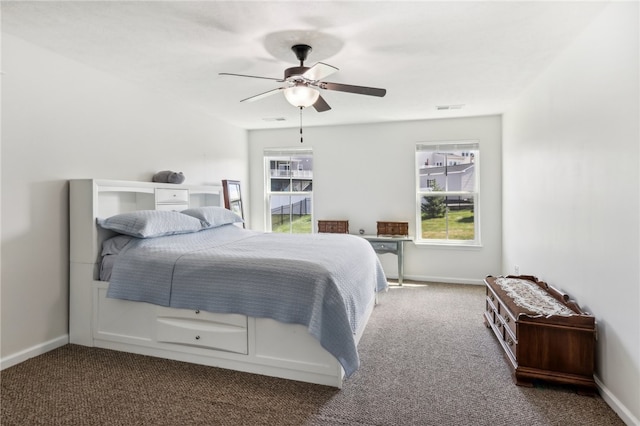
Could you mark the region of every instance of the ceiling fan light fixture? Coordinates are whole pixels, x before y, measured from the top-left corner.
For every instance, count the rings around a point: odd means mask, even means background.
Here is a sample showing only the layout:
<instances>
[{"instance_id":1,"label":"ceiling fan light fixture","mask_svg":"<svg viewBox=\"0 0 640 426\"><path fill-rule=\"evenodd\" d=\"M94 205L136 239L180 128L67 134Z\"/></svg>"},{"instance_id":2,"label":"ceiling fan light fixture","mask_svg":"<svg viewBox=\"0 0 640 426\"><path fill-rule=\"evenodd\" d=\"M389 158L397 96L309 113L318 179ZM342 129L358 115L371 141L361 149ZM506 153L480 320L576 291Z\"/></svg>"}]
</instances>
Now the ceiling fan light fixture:
<instances>
[{"instance_id":1,"label":"ceiling fan light fixture","mask_svg":"<svg viewBox=\"0 0 640 426\"><path fill-rule=\"evenodd\" d=\"M305 108L311 106L318 100L319 96L319 91L315 89L302 84L303 85L296 85L288 88L284 90L284 95L288 102L292 105L298 107L303 107Z\"/></svg>"},{"instance_id":2,"label":"ceiling fan light fixture","mask_svg":"<svg viewBox=\"0 0 640 426\"><path fill-rule=\"evenodd\" d=\"M300 62L298 67L290 67L284 70L284 78L275 78L250 75L227 73L218 73L223 75L274 80L285 85L269 91L241 100L250 102L270 96L284 91L285 97L290 104L301 109L311 106L318 112L324 112L332 109L321 95L319 89L380 97L386 96L386 89L320 81L339 70L334 66L319 62L311 67L305 67L304 62L311 49L309 45L303 44L293 45L292 49Z\"/></svg>"}]
</instances>

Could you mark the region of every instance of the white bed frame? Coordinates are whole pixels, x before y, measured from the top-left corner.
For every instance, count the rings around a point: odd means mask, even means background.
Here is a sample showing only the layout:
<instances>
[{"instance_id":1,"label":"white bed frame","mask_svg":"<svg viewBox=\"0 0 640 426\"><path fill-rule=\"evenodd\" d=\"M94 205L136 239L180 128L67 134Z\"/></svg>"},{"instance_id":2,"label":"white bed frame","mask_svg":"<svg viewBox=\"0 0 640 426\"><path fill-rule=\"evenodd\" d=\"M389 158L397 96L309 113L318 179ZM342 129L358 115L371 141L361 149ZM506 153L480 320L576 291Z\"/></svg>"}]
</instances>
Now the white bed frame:
<instances>
[{"instance_id":1,"label":"white bed frame","mask_svg":"<svg viewBox=\"0 0 640 426\"><path fill-rule=\"evenodd\" d=\"M92 346L188 362L342 388L344 372L336 358L326 351L304 326L281 323L270 319L169 308L144 303L106 298L108 282L98 281L99 257L102 241L114 234L96 227L96 217L104 218L115 214L142 209L165 209L180 210L185 208L221 204L221 186L201 186L106 180L70 180L70 343ZM354 338L359 341L367 321L362 321L363 325ZM367 318L373 309L373 302L367 310Z\"/></svg>"}]
</instances>

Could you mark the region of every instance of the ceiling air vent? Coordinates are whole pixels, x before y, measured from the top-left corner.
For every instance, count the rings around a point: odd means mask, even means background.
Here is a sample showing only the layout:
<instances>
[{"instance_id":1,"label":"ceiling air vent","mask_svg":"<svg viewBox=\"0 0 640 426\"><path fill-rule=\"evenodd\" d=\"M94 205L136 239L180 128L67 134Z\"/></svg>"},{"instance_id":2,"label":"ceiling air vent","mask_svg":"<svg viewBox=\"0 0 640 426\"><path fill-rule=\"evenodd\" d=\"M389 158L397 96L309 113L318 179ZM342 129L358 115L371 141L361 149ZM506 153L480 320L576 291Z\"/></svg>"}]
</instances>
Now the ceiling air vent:
<instances>
[{"instance_id":1,"label":"ceiling air vent","mask_svg":"<svg viewBox=\"0 0 640 426\"><path fill-rule=\"evenodd\" d=\"M442 105L436 106L436 110L440 111L449 110L458 110L463 108L464 106L464 104L461 104L457 105Z\"/></svg>"}]
</instances>

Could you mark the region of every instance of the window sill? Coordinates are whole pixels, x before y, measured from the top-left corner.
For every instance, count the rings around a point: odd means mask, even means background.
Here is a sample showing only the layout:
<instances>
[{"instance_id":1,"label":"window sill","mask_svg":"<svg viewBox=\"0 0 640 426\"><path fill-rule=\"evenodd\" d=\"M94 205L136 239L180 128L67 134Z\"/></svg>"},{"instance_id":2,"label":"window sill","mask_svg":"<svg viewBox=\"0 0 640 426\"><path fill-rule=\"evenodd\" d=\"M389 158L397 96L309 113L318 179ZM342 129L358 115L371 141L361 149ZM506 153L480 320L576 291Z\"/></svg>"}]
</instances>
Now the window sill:
<instances>
[{"instance_id":1,"label":"window sill","mask_svg":"<svg viewBox=\"0 0 640 426\"><path fill-rule=\"evenodd\" d=\"M414 244L419 247L431 248L436 249L446 249L475 250L479 250L483 248L482 244L462 243L446 243L418 241L414 240Z\"/></svg>"}]
</instances>

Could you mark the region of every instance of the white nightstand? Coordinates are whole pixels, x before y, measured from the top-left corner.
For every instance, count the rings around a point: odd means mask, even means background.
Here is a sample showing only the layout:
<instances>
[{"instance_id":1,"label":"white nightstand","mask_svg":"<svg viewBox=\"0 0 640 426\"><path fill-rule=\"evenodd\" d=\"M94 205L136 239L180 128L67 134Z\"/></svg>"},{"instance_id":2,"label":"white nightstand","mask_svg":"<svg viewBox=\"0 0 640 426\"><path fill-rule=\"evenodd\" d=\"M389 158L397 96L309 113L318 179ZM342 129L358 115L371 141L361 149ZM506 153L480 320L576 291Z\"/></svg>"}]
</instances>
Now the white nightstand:
<instances>
[{"instance_id":1,"label":"white nightstand","mask_svg":"<svg viewBox=\"0 0 640 426\"><path fill-rule=\"evenodd\" d=\"M369 241L375 252L380 254L387 253L391 253L397 255L398 267L398 283L401 287L403 283L404 257L404 243L408 241L412 241L412 238L405 236L380 236L362 235L363 238Z\"/></svg>"}]
</instances>

